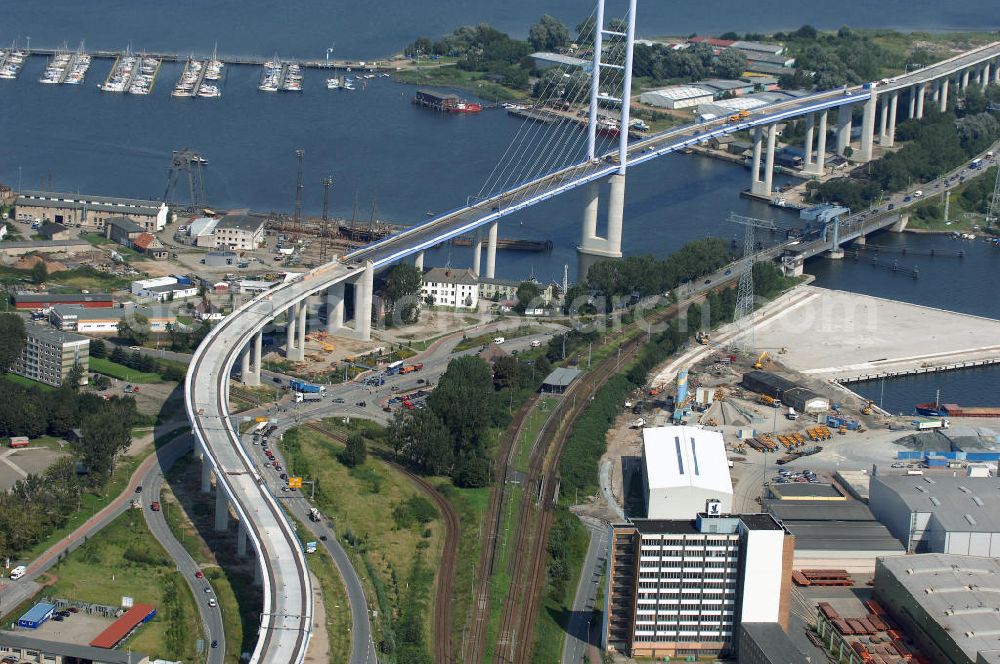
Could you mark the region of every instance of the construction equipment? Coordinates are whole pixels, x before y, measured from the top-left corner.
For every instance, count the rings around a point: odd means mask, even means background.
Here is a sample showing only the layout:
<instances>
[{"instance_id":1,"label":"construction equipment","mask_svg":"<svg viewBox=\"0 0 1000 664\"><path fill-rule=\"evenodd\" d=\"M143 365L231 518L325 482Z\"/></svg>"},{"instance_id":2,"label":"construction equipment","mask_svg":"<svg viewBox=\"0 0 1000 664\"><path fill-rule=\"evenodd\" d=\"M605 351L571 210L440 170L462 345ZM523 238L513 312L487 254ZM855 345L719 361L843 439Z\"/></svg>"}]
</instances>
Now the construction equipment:
<instances>
[{"instance_id":1,"label":"construction equipment","mask_svg":"<svg viewBox=\"0 0 1000 664\"><path fill-rule=\"evenodd\" d=\"M765 394L760 394L759 401L761 404L773 407L777 407L779 402L774 398L770 396Z\"/></svg>"},{"instance_id":2,"label":"construction equipment","mask_svg":"<svg viewBox=\"0 0 1000 664\"><path fill-rule=\"evenodd\" d=\"M708 334L702 331L698 331L695 336L696 342L702 345L707 345L710 338Z\"/></svg>"},{"instance_id":3,"label":"construction equipment","mask_svg":"<svg viewBox=\"0 0 1000 664\"><path fill-rule=\"evenodd\" d=\"M865 415L870 415L873 413L875 405L874 401L869 400L866 405L860 412Z\"/></svg>"},{"instance_id":4,"label":"construction equipment","mask_svg":"<svg viewBox=\"0 0 1000 664\"><path fill-rule=\"evenodd\" d=\"M729 116L727 121L730 123L734 123L742 121L749 119L750 115L747 110L740 110L739 112Z\"/></svg>"},{"instance_id":5,"label":"construction equipment","mask_svg":"<svg viewBox=\"0 0 1000 664\"><path fill-rule=\"evenodd\" d=\"M770 357L767 351L763 351L760 355L753 366L753 368L758 370L763 368L763 362Z\"/></svg>"}]
</instances>

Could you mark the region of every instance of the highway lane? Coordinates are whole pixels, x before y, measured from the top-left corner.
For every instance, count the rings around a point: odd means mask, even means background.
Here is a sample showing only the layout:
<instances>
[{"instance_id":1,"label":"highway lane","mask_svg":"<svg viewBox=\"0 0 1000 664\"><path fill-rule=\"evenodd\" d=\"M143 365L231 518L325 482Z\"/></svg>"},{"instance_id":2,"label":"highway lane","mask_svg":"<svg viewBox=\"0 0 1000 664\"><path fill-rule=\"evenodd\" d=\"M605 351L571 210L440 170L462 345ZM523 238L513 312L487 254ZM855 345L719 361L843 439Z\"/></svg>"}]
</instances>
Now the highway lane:
<instances>
[{"instance_id":1,"label":"highway lane","mask_svg":"<svg viewBox=\"0 0 1000 664\"><path fill-rule=\"evenodd\" d=\"M190 452L195 441L192 435L186 434L177 441L177 447L168 454L158 456L159 463L152 464L142 475L140 479L143 490L140 496L146 522L150 531L175 563L178 571L191 589L205 634L206 661L210 664L222 664L225 660L225 636L221 608L218 604L214 607L209 606L208 599L215 598L215 592L205 593L203 589L212 587L207 578L197 579L195 574L200 571L200 567L170 530L163 511L153 511L150 506L153 501L161 501L160 496L164 473L182 456ZM217 644L216 648L210 647L214 640Z\"/></svg>"}]
</instances>

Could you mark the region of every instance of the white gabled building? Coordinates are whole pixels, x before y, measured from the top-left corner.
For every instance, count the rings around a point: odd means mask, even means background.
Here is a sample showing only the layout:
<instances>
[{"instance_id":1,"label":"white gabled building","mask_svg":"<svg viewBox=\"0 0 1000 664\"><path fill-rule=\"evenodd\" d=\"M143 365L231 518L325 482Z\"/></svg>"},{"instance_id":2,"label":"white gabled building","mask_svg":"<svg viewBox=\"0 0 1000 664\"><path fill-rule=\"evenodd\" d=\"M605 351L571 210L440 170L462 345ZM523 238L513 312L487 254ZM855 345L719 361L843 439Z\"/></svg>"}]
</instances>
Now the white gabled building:
<instances>
[{"instance_id":1,"label":"white gabled building","mask_svg":"<svg viewBox=\"0 0 1000 664\"><path fill-rule=\"evenodd\" d=\"M720 513L730 513L732 509L733 489L722 433L685 426L669 426L644 429L642 477L648 519L692 519L698 513L716 510ZM714 507L707 507L710 501L718 501Z\"/></svg>"},{"instance_id":2,"label":"white gabled building","mask_svg":"<svg viewBox=\"0 0 1000 664\"><path fill-rule=\"evenodd\" d=\"M452 307L456 308L474 310L478 308L479 300L479 281L473 270L466 268L461 269L447 268L432 268L423 274L423 285L421 289L421 296L433 306Z\"/></svg>"}]
</instances>

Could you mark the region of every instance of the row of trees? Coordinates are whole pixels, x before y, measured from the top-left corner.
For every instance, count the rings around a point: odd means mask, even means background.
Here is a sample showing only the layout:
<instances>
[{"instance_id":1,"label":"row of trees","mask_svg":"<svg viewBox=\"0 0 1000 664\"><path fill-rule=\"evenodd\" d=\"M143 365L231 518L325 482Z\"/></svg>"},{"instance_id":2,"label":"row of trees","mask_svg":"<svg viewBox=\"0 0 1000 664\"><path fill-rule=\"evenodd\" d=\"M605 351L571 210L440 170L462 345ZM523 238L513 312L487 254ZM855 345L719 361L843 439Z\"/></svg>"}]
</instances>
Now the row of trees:
<instances>
[{"instance_id":1,"label":"row of trees","mask_svg":"<svg viewBox=\"0 0 1000 664\"><path fill-rule=\"evenodd\" d=\"M781 84L784 88L803 88L830 89L849 84L853 85L878 80L883 77L885 71L902 69L906 63L916 63L920 58L919 52L907 56L881 46L868 35L855 32L848 27L842 27L835 33L821 33L813 27L807 25L794 32L774 34L774 39L786 43L789 54L796 58L797 74L782 77Z\"/></svg>"},{"instance_id":2,"label":"row of trees","mask_svg":"<svg viewBox=\"0 0 1000 664\"><path fill-rule=\"evenodd\" d=\"M678 251L664 259L659 259L651 255L633 256L620 260L606 260L595 263L588 271L585 281L570 288L566 300L569 304L581 296L595 293L607 299L619 296L634 296L641 297L668 292L683 283L712 272L727 264L732 258L726 242L717 238L709 238L688 243Z\"/></svg>"},{"instance_id":3,"label":"row of trees","mask_svg":"<svg viewBox=\"0 0 1000 664\"><path fill-rule=\"evenodd\" d=\"M735 49L727 48L716 55L714 49L706 44L699 43L682 50L674 50L663 44L636 44L634 48L633 76L652 78L654 84L669 82L678 83L694 81L712 77L733 79L741 77L746 68L747 61L743 53Z\"/></svg>"}]
</instances>

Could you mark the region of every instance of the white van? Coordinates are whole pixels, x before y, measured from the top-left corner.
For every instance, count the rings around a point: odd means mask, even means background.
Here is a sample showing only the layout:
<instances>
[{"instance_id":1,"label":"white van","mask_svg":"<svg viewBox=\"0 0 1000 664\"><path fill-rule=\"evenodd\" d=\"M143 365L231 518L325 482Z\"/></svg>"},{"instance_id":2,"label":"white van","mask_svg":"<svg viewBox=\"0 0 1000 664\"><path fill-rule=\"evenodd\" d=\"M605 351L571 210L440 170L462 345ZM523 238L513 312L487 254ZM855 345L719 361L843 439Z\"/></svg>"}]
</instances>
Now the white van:
<instances>
[{"instance_id":1,"label":"white van","mask_svg":"<svg viewBox=\"0 0 1000 664\"><path fill-rule=\"evenodd\" d=\"M9 574L11 580L16 580L20 578L25 574L27 570L26 566L20 565L11 570L10 575Z\"/></svg>"},{"instance_id":2,"label":"white van","mask_svg":"<svg viewBox=\"0 0 1000 664\"><path fill-rule=\"evenodd\" d=\"M917 197L918 198L923 196L923 194L922 190L918 190L913 192L913 197Z\"/></svg>"},{"instance_id":3,"label":"white van","mask_svg":"<svg viewBox=\"0 0 1000 664\"><path fill-rule=\"evenodd\" d=\"M541 346L541 341L536 339L537 340L532 340L530 344L532 348L537 348Z\"/></svg>"},{"instance_id":4,"label":"white van","mask_svg":"<svg viewBox=\"0 0 1000 664\"><path fill-rule=\"evenodd\" d=\"M496 344L502 344L505 342L505 338L501 336L500 336L493 338L493 342Z\"/></svg>"}]
</instances>

